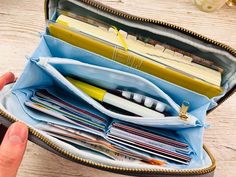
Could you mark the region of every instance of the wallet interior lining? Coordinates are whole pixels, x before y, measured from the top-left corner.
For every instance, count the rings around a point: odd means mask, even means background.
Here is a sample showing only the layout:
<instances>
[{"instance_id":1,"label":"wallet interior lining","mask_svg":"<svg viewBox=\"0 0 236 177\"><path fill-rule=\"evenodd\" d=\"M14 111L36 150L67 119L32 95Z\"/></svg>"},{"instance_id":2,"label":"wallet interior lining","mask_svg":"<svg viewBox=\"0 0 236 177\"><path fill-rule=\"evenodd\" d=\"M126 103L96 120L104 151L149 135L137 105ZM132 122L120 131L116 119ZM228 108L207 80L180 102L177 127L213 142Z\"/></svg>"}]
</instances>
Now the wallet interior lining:
<instances>
[{"instance_id":1,"label":"wallet interior lining","mask_svg":"<svg viewBox=\"0 0 236 177\"><path fill-rule=\"evenodd\" d=\"M147 78L156 85L160 86L168 90L171 95L176 95L175 93L170 93L174 90L179 91L180 95L178 99L174 98L176 101L183 98L182 94L189 95L189 99L199 105L193 109L192 107L192 113L200 119L205 117L206 111L209 105L209 100L205 97L187 90L181 88L172 84L152 76L126 66L116 62L107 60L105 58L87 51L71 45L65 42L50 36L44 35L39 46L35 52L32 56L33 60L39 57L64 57L85 62L93 62L89 64L97 65L96 61L101 65L107 67L112 66L116 69L127 72L135 74L147 79ZM179 135L185 138L189 143L198 155L194 155L191 163L187 166L178 166L178 168L183 169L201 168L207 166L211 163L206 153L202 148L202 139L203 131L204 127L198 127L194 128L190 128L178 129L177 131ZM34 63L30 62L22 75L14 86L14 89L19 90L27 88L37 87L58 85L52 77L45 72ZM37 125L37 120L36 122L26 115L19 103L19 101L12 93L11 95L2 99L2 103L5 103L5 107L7 110L18 118L34 127ZM94 158L98 154L90 154L92 159L100 163L104 162L106 164L117 166L134 166L137 168L144 168L137 164L133 165L129 163L122 163L105 158L101 157L95 160ZM69 148L70 152L74 152L78 153L81 158L81 151L74 148L70 145L66 145L63 143L58 146L65 148ZM155 166L145 165L145 168L163 168L161 167ZM34 78L28 77L31 72L34 72ZM88 60L88 58L94 58L95 56L96 60ZM65 90L65 87L60 87L58 87ZM57 142L53 137L53 141ZM204 160L199 161L199 158ZM204 122L203 118L201 121Z\"/></svg>"}]
</instances>

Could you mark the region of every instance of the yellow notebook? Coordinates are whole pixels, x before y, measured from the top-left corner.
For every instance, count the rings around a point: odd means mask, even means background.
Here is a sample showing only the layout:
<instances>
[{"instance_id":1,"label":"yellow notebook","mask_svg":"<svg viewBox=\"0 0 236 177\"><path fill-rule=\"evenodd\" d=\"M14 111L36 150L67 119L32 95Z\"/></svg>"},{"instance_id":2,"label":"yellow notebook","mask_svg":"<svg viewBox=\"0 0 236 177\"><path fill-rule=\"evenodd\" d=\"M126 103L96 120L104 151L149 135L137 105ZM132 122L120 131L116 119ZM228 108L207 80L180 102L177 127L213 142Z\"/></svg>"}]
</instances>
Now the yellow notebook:
<instances>
[{"instance_id":1,"label":"yellow notebook","mask_svg":"<svg viewBox=\"0 0 236 177\"><path fill-rule=\"evenodd\" d=\"M60 24L54 23L50 23L48 27L51 35L67 42L78 47L85 49L103 56L116 61L123 64L137 69L155 76L188 89L207 96L211 98L218 95L222 92L222 88L218 86L208 83L196 78L186 75L171 68L158 63L141 56L135 54L131 52L125 50L116 46L110 45L104 41L98 40L90 36L85 34L78 31L74 31Z\"/></svg>"},{"instance_id":2,"label":"yellow notebook","mask_svg":"<svg viewBox=\"0 0 236 177\"><path fill-rule=\"evenodd\" d=\"M128 34L128 33L122 30L119 30L115 27L108 25L92 23L85 22L81 20L72 18L64 15L60 15L57 19L56 22L79 32L81 32L104 42L110 43L110 45L116 46L120 48L124 48L124 49L141 56L147 59L153 60L153 61L166 66L170 67L183 73L194 77L194 78L198 78L204 81L214 85L220 86L221 82L221 74L220 72L204 66L194 63L187 58L179 53L176 56L176 52L172 50L164 48L157 44L155 46L144 42L140 40L138 40L136 36Z\"/></svg>"}]
</instances>

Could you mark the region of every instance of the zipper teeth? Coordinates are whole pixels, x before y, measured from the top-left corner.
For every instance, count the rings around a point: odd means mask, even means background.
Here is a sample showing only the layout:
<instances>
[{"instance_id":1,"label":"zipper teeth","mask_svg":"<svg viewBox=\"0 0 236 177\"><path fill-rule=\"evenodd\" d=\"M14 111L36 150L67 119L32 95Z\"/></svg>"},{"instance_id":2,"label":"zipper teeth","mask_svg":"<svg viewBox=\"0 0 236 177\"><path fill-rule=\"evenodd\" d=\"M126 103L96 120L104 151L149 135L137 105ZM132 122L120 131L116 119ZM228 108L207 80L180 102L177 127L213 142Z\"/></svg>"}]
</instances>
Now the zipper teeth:
<instances>
[{"instance_id":1,"label":"zipper teeth","mask_svg":"<svg viewBox=\"0 0 236 177\"><path fill-rule=\"evenodd\" d=\"M236 57L236 50L231 47L230 46L225 44L209 38L203 35L197 33L191 30L172 24L162 21L151 19L147 18L139 17L122 12L118 10L112 8L101 3L96 1L86 0L79 0L82 1L84 3L97 8L101 10L105 11L114 15L123 17L124 18L137 21L147 22L157 24L166 27L174 29L191 35L201 40L207 41L207 42L215 45L219 47L224 49ZM45 5L44 9L45 13L45 18L48 19L48 5L50 0L45 0Z\"/></svg>"},{"instance_id":2,"label":"zipper teeth","mask_svg":"<svg viewBox=\"0 0 236 177\"><path fill-rule=\"evenodd\" d=\"M153 173L160 172L158 173L169 174L184 174L188 175L195 174L205 174L214 171L215 167L215 162L214 158L210 152L204 147L207 152L212 160L213 164L209 167L204 169L196 170L183 170L185 171L178 170L158 169L143 169L127 168L110 166L94 162L93 161L84 159L77 156L67 151L60 147L50 140L44 136L34 129L30 127L29 128L29 132L33 135L39 139L58 152L68 157L81 163L86 165L98 167L102 169L107 169L113 171L124 171L132 173L133 172L138 172ZM4 110L0 109L0 115L8 119L10 122L14 123L14 122L18 121L15 117L5 112Z\"/></svg>"},{"instance_id":3,"label":"zipper teeth","mask_svg":"<svg viewBox=\"0 0 236 177\"><path fill-rule=\"evenodd\" d=\"M29 127L29 131L35 136L45 143L58 152L82 164L88 165L94 167L102 169L110 170L114 172L125 172L130 173L134 172L137 173L144 172L150 174L158 173L159 174L182 175L200 175L210 173L214 171L216 167L216 163L213 156L205 146L203 147L209 156L212 162L211 166L203 169L191 170L192 169L182 170L160 169L143 169L127 168L110 166L98 163L88 160L81 158L69 152L58 146L50 140L42 135L34 129L30 128ZM188 30L179 26L168 23L162 21L134 16L114 9L103 4L102 3L89 0L79 0L82 2L98 9L112 14L118 16L131 20L139 21L157 24L166 27L174 29L191 35L198 38L206 41L224 49L236 57L236 50L235 50L229 46L206 37L190 30ZM18 121L15 118L4 111L0 109L0 115L6 118L12 122ZM50 0L45 0L45 10L46 18L48 18L48 9L47 5Z\"/></svg>"},{"instance_id":4,"label":"zipper teeth","mask_svg":"<svg viewBox=\"0 0 236 177\"><path fill-rule=\"evenodd\" d=\"M162 26L177 30L191 35L198 38L199 39L204 40L219 47L224 49L236 57L236 50L229 46L220 42L214 40L202 35L190 30L184 28L176 25L161 21L147 18L139 17L132 15L126 13L112 8L101 3L96 1L86 0L81 0L82 2L94 7L112 14L118 16L128 19L132 20L145 22L157 24Z\"/></svg>"}]
</instances>

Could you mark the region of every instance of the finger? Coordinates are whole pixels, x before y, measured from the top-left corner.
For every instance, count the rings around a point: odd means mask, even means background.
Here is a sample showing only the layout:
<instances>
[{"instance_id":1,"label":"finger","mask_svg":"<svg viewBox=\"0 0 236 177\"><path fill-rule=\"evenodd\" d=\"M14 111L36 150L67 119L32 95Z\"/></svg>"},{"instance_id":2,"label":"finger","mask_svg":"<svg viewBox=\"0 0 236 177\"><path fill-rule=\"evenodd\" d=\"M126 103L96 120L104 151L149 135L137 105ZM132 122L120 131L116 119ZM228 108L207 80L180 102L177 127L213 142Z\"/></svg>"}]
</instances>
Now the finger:
<instances>
[{"instance_id":1,"label":"finger","mask_svg":"<svg viewBox=\"0 0 236 177\"><path fill-rule=\"evenodd\" d=\"M22 160L26 148L28 133L28 129L26 125L22 123L19 122L13 123L7 131L1 145L0 150L0 177L15 177L18 169Z\"/></svg>"},{"instance_id":2,"label":"finger","mask_svg":"<svg viewBox=\"0 0 236 177\"><path fill-rule=\"evenodd\" d=\"M0 77L0 90L7 84L14 82L16 79L13 73L9 72L5 74Z\"/></svg>"}]
</instances>

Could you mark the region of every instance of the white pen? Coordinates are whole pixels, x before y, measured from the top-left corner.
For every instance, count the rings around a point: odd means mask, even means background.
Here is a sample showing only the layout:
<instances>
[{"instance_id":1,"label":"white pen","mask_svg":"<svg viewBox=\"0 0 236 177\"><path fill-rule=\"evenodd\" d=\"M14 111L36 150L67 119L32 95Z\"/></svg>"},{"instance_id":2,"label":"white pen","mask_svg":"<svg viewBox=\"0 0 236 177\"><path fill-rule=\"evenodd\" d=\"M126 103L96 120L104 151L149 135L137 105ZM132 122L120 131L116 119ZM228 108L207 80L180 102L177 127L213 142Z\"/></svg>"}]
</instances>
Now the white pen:
<instances>
[{"instance_id":1,"label":"white pen","mask_svg":"<svg viewBox=\"0 0 236 177\"><path fill-rule=\"evenodd\" d=\"M156 118L164 117L164 114L158 112L141 105L138 104L123 98L107 92L106 90L99 88L83 82L67 77L68 81L72 83L73 85L81 90L91 97L97 100L111 105L122 109L129 112L133 113L142 117L158 117Z\"/></svg>"}]
</instances>

